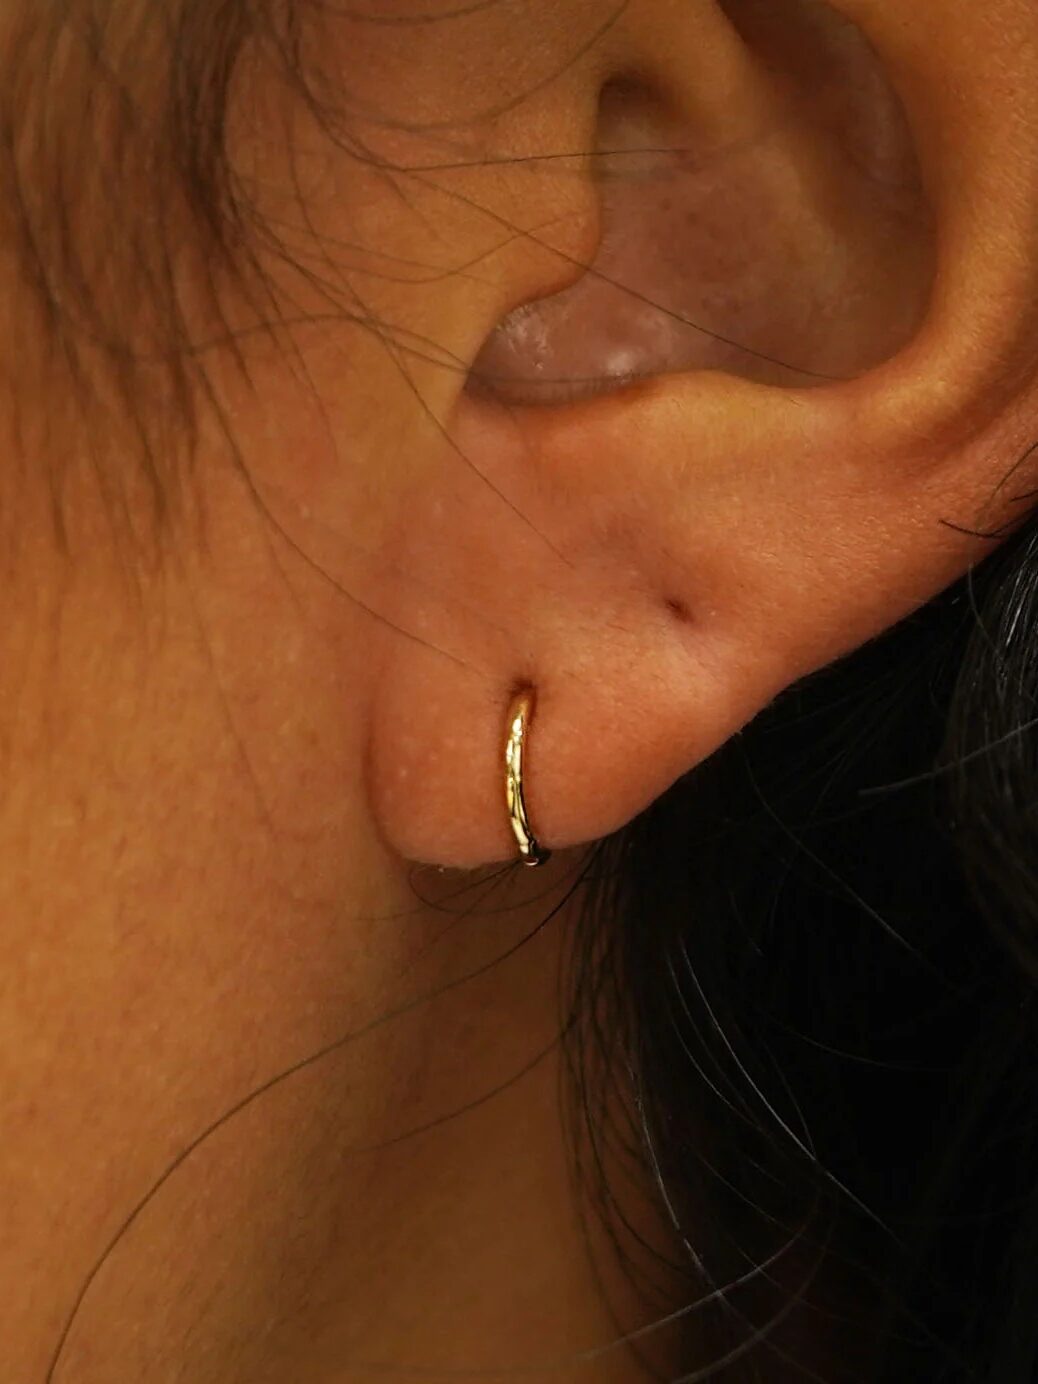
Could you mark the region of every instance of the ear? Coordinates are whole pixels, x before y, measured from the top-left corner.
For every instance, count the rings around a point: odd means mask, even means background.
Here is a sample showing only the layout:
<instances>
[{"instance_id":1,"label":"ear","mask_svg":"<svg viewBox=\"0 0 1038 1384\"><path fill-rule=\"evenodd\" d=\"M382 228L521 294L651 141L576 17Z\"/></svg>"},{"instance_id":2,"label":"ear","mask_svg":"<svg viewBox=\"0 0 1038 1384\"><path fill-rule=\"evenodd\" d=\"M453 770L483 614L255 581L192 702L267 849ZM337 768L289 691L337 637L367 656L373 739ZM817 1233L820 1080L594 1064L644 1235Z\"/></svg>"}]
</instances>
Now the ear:
<instances>
[{"instance_id":1,"label":"ear","mask_svg":"<svg viewBox=\"0 0 1038 1384\"><path fill-rule=\"evenodd\" d=\"M666 209L644 180L625 203L618 179L591 179L603 213L599 272L646 289L624 297L593 273L558 300L523 312L542 355L524 362L524 337L510 317L480 357L506 383L457 391L447 414L449 445L415 485L396 535L393 569L409 576L382 592L394 620L422 638L388 636L372 711L370 790L387 839L407 857L465 867L515 854L503 805L506 708L518 684L536 689L536 711L526 751L527 809L541 844L556 848L583 843L620 827L793 683L901 619L990 552L991 541L964 531L1018 522L1026 477L998 485L1038 436L1038 13L1030 0L841 1L840 47L819 31L790 57L788 25L805 22L805 5L638 4L610 38L613 103L600 106L600 140L643 143L655 120L698 150ZM869 78L843 84L863 109L838 111L809 64L848 55L846 20L867 38L852 49ZM688 329L640 331L646 300L666 298L667 274L681 310L662 314L673 326L697 305L724 341ZM545 402L522 376L578 372L583 350L597 387ZM618 365L595 345L603 340L631 347ZM675 256L674 198L688 231ZM726 322L715 309L745 296ZM884 72L904 109L890 102ZM740 353L734 340L764 343Z\"/></svg>"}]
</instances>

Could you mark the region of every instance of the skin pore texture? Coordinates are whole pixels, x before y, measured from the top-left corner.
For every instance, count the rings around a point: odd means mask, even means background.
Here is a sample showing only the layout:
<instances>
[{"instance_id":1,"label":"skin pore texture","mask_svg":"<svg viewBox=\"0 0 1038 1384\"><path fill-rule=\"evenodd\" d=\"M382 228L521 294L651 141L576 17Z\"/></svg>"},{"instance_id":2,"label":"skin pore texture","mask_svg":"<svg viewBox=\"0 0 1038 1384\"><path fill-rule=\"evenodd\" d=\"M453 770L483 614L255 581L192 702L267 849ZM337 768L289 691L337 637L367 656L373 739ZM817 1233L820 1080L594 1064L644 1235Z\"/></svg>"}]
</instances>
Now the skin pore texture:
<instances>
[{"instance_id":1,"label":"skin pore texture","mask_svg":"<svg viewBox=\"0 0 1038 1384\"><path fill-rule=\"evenodd\" d=\"M167 436L170 522L153 535L139 436L102 389L86 426L35 308L24 266L4 250L6 338L22 348L4 372L4 622L0 638L0 1207L0 1378L20 1382L307 1381L521 1377L617 1384L649 1377L642 1361L606 1343L661 1314L626 1285L574 1187L560 1107L558 968L579 894L566 900L587 844L624 824L790 685L906 616L991 550L977 530L1019 519L1029 471L1000 486L1036 435L1038 20L1031 0L843 0L836 6L672 0L500 0L469 12L431 0L390 0L367 13L317 8L302 23L301 62L340 123L319 120L261 39L245 48L232 88L227 155L262 224L276 227L288 258L257 242L265 299L228 281L215 315L190 254L176 265L184 319L205 377L190 468ZM538 836L557 853L546 872L500 875L512 849L503 804L503 715L519 684L537 688L527 799ZM674 1337L661 1330L642 1344L652 1365L673 1373ZM651 1242L662 1226L633 1192L630 1213ZM110 290L129 313L140 289Z\"/></svg>"}]
</instances>

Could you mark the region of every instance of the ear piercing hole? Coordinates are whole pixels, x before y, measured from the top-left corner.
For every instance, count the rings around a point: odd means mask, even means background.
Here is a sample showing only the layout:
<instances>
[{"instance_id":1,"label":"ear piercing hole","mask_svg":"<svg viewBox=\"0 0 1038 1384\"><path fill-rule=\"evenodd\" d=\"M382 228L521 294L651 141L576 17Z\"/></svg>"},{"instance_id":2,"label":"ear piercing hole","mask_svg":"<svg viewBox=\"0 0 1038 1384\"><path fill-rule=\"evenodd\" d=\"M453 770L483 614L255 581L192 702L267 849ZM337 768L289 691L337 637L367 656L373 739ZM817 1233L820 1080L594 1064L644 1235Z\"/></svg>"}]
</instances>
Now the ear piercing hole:
<instances>
[{"instance_id":1,"label":"ear piercing hole","mask_svg":"<svg viewBox=\"0 0 1038 1384\"><path fill-rule=\"evenodd\" d=\"M669 597L664 600L664 606L676 622L683 624L693 624L693 617L690 608L681 598Z\"/></svg>"}]
</instances>

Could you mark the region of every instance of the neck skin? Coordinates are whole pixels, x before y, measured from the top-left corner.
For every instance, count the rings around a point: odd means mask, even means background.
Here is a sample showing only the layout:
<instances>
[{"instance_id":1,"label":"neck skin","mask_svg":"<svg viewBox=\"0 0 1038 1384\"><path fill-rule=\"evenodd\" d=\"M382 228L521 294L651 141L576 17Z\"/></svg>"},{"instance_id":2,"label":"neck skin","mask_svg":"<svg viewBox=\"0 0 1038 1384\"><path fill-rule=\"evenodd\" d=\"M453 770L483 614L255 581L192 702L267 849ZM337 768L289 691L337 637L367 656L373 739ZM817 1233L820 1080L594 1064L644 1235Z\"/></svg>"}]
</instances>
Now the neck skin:
<instances>
[{"instance_id":1,"label":"neck skin","mask_svg":"<svg viewBox=\"0 0 1038 1384\"><path fill-rule=\"evenodd\" d=\"M212 438L199 449L195 513L152 564L127 559L86 458L73 458L66 475L66 553L51 537L44 486L25 485L1 663L5 792L0 820L0 1115L2 1376L42 1381L66 1321L105 1246L119 1237L77 1310L54 1380L347 1380L388 1377L375 1365L430 1366L432 1379L561 1361L643 1323L647 1316L614 1279L615 1325L597 1287L591 1259L606 1259L598 1236L585 1243L559 1116L558 965L576 900L540 926L563 901L581 861L573 854L489 886L482 876L414 869L383 845L369 807L364 768L369 705L378 680L374 619L276 531ZM561 1380L629 1381L643 1373L623 1349L551 1375ZM132 1210L188 1149L192 1150L120 1236ZM258 472L276 463L256 437L247 440ZM283 371L258 376L284 404ZM38 478L59 456L32 452Z\"/></svg>"}]
</instances>

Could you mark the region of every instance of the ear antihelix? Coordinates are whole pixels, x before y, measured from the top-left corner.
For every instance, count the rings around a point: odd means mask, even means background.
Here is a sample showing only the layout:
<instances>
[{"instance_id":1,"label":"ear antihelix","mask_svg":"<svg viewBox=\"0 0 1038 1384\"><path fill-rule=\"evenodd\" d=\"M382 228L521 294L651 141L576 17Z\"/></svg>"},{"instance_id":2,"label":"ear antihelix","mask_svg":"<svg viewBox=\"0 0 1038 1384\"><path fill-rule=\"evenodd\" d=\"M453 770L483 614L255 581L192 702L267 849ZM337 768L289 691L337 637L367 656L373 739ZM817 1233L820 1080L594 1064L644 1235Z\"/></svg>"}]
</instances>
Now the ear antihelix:
<instances>
[{"instance_id":1,"label":"ear antihelix","mask_svg":"<svg viewBox=\"0 0 1038 1384\"><path fill-rule=\"evenodd\" d=\"M918 330L933 280L932 226L925 197L918 183L890 190L875 186L847 156L838 131L791 95L776 99L767 114L755 106L756 122L748 135L744 117L733 107L730 129L720 132L689 115L676 116L648 80L615 85L604 93L594 170L601 210L602 240L585 273L558 293L540 296L507 314L486 342L472 370L473 391L512 404L563 404L622 388L632 381L698 369L723 369L760 382L795 387L819 385L859 374L892 356ZM877 80L878 100L888 100L890 90ZM862 68L876 61L867 49Z\"/></svg>"}]
</instances>

